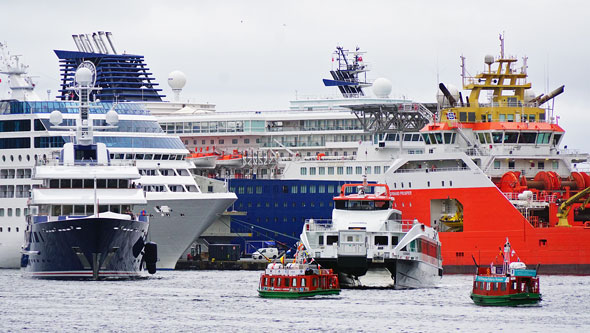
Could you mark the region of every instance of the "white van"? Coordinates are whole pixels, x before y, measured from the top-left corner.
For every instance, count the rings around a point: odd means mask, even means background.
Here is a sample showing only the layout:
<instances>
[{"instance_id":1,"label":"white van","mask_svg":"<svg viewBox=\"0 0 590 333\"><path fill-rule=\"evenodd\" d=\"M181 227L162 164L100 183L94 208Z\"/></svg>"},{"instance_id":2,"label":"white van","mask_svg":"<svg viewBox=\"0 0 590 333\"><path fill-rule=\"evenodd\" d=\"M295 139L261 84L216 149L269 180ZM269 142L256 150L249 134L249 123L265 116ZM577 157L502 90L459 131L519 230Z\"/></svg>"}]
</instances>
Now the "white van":
<instances>
[{"instance_id":1,"label":"white van","mask_svg":"<svg viewBox=\"0 0 590 333\"><path fill-rule=\"evenodd\" d=\"M279 252L277 248L261 248L252 254L252 258L255 259L275 259L279 256Z\"/></svg>"}]
</instances>

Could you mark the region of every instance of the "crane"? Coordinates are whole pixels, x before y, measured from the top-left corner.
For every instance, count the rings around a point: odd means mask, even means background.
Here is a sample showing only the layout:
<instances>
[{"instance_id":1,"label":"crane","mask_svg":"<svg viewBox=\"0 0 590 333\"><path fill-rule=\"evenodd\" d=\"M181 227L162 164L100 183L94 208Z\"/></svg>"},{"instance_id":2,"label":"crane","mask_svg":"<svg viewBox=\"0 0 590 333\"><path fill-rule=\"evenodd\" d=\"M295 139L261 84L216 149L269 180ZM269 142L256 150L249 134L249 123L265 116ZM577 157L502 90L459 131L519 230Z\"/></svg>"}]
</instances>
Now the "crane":
<instances>
[{"instance_id":1,"label":"crane","mask_svg":"<svg viewBox=\"0 0 590 333\"><path fill-rule=\"evenodd\" d=\"M556 226L561 227L572 227L569 223L567 218L572 206L576 201L590 192L590 187L588 187L574 195L559 205L557 214L558 222ZM582 206L583 208L588 203L587 199Z\"/></svg>"}]
</instances>

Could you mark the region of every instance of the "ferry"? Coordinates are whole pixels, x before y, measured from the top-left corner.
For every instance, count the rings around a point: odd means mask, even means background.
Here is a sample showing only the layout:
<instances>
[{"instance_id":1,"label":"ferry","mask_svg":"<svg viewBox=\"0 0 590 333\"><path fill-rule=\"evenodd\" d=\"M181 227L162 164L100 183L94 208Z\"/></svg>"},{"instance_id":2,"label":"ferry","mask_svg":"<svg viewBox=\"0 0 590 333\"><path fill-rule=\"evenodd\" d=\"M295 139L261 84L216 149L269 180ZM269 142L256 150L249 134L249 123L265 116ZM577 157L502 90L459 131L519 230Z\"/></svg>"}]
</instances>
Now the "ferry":
<instances>
[{"instance_id":1,"label":"ferry","mask_svg":"<svg viewBox=\"0 0 590 333\"><path fill-rule=\"evenodd\" d=\"M561 87L547 94L535 94L528 79L527 57L517 68L518 59L504 55L504 40L501 35L499 56L484 56L485 71L474 76L468 75L465 57L461 58L463 92L451 85L439 84L436 104L390 99L391 86L378 79L372 83L376 97L345 94L341 99L298 99L288 111L217 113L211 110L190 116L164 112L157 115L165 131L177 133L190 148L215 145L217 149L248 151L248 157L242 168L218 168L200 171L202 175L229 180L230 188L240 196L234 207L247 213L246 217L232 222L232 229L238 232L253 232L253 239L276 239L286 243L294 242L307 218L329 219L333 207L332 198L344 183L360 182L365 173L370 183L385 183L391 188L395 208L437 230L442 244L445 271L449 273L469 273L473 267L469 255L474 252L484 260L493 260L497 243L508 236L526 261L532 264L540 263L544 273L590 274L590 240L590 215L584 210L590 178L581 165L588 160L588 153L570 149L562 145L565 131L559 124L555 109L555 98L565 90ZM340 65L332 72L348 85L362 88L364 81L357 77L368 69L365 57L359 62L359 54L338 49L335 58Z\"/></svg>"},{"instance_id":2,"label":"ferry","mask_svg":"<svg viewBox=\"0 0 590 333\"><path fill-rule=\"evenodd\" d=\"M539 278L537 275L537 269L527 269L526 264L520 261L514 250L512 250L510 243L507 238L502 255L504 263L500 266L480 267L476 261L477 271L473 283L473 290L470 297L476 305L493 306L503 306L534 305L539 303L542 299L540 292ZM515 256L517 260L512 260Z\"/></svg>"},{"instance_id":3,"label":"ferry","mask_svg":"<svg viewBox=\"0 0 590 333\"><path fill-rule=\"evenodd\" d=\"M259 296L265 298L295 298L310 297L320 295L337 295L341 292L338 276L330 269L323 268L318 264L313 262L308 262L304 252L303 248L300 244L295 258L292 263L284 264L284 255L279 263L275 262L269 263L264 273L261 275L258 288Z\"/></svg>"},{"instance_id":4,"label":"ferry","mask_svg":"<svg viewBox=\"0 0 590 333\"><path fill-rule=\"evenodd\" d=\"M36 161L49 160L67 143L73 142L71 131L50 127L50 113L56 110L64 114L64 125L74 125L76 116L72 111L79 97L71 91L75 71L83 61L90 61L96 68L95 78L96 86L102 89L92 93L90 99L95 105L88 112L94 125L105 125L107 111L114 110L119 116L118 128L98 130L94 137L96 143L103 143L108 147L110 161L122 163L133 163L138 167L141 178L137 180L146 196L147 203L144 209L150 218L149 240L158 243L158 269L174 269L177 261L190 244L210 226L220 214L236 200L235 193L204 193L199 187L190 171L194 166L187 158L189 152L177 135L165 133L144 103L148 101L158 101L162 106L172 102L165 102L142 56L117 53L110 33L99 32L96 36L87 34L73 35L78 49L74 51L55 50L59 59L62 83L57 100L43 100L35 93L33 81L27 74L27 67L19 62L19 57L10 54L5 44L0 45L0 73L7 76L9 80L2 80L2 85L10 85L9 97L0 101L0 268L20 268L20 252L26 225L25 216L29 214L27 203L30 191L42 182L31 178Z\"/></svg>"},{"instance_id":5,"label":"ferry","mask_svg":"<svg viewBox=\"0 0 590 333\"><path fill-rule=\"evenodd\" d=\"M79 114L75 126L62 126L76 132L76 141L65 143L57 160L39 160L33 170L32 179L43 181L39 187L33 188L28 208L29 212L21 261L23 275L36 278L73 279L135 278L141 276L144 263L152 275L156 272L157 244L147 241L149 218L145 213L141 214L133 206L147 204L143 190L135 186L135 181L140 179L139 170L132 164L111 163L105 143L94 143L93 131L117 126L118 116L115 111L109 111L106 116L108 126L94 126L88 117L89 102L88 95L94 90L92 78L91 63L83 62L76 72L76 92L80 97ZM64 121L63 116L58 110L51 113L50 121L56 128Z\"/></svg>"},{"instance_id":6,"label":"ferry","mask_svg":"<svg viewBox=\"0 0 590 333\"><path fill-rule=\"evenodd\" d=\"M415 220L403 220L401 211L393 208L394 200L387 185L381 184L364 184L349 184L343 185L339 196L335 197L332 220L310 219L306 221L301 236L302 243L316 262L339 273L342 285L352 287L394 287L398 289L411 288L435 287L442 277L441 243L435 230ZM350 193L356 189L356 193Z\"/></svg>"}]
</instances>

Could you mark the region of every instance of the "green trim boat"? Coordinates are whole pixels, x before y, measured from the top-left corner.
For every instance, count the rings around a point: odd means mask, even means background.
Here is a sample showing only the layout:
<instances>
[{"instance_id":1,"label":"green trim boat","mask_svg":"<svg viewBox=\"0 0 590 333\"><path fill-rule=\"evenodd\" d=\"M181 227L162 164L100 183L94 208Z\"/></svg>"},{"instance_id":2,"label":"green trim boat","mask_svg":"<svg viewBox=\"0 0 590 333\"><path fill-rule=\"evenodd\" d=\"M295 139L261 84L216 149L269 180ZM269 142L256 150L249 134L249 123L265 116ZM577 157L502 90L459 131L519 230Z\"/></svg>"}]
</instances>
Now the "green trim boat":
<instances>
[{"instance_id":1,"label":"green trim boat","mask_svg":"<svg viewBox=\"0 0 590 333\"><path fill-rule=\"evenodd\" d=\"M515 257L515 251L511 250L511 246L507 238L503 253L503 262L502 266L481 267L476 263L477 269L473 284L473 289L470 297L476 305L491 306L506 306L529 305L538 304L542 299L539 287L539 278L537 275L537 269L527 269L523 262L517 261L511 262L511 257Z\"/></svg>"}]
</instances>

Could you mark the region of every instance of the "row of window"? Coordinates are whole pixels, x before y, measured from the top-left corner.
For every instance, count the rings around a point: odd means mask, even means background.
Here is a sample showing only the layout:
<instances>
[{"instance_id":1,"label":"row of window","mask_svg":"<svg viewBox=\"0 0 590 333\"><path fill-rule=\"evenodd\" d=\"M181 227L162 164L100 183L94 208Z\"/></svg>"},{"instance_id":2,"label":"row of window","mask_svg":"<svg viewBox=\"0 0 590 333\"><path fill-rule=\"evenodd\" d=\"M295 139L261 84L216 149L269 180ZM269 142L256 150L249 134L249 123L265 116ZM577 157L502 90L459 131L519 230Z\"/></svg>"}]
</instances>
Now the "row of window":
<instances>
[{"instance_id":1,"label":"row of window","mask_svg":"<svg viewBox=\"0 0 590 333\"><path fill-rule=\"evenodd\" d=\"M284 185L282 186L273 186L273 193L297 194L299 193L303 194L310 193L330 193L339 194L339 188L334 185L294 185L290 186ZM260 185L256 186L238 186L237 188L234 186L230 187L230 191L239 194L261 194L268 191L270 189L266 186L264 187ZM265 189L263 192L263 187Z\"/></svg>"},{"instance_id":2,"label":"row of window","mask_svg":"<svg viewBox=\"0 0 590 333\"><path fill-rule=\"evenodd\" d=\"M14 216L21 216L21 208L14 208L16 209L10 208L0 208L0 217L9 216L7 217L12 217L14 211ZM28 214L28 208L23 208L25 209L22 209L23 216L29 215Z\"/></svg>"},{"instance_id":3,"label":"row of window","mask_svg":"<svg viewBox=\"0 0 590 333\"><path fill-rule=\"evenodd\" d=\"M31 178L31 169L0 169L0 179L18 179Z\"/></svg>"},{"instance_id":4,"label":"row of window","mask_svg":"<svg viewBox=\"0 0 590 333\"><path fill-rule=\"evenodd\" d=\"M11 232L12 228L10 227L6 227L6 232ZM20 228L19 227L15 227L15 232L19 232L20 230ZM0 232L4 232L4 228L0 226Z\"/></svg>"},{"instance_id":5,"label":"row of window","mask_svg":"<svg viewBox=\"0 0 590 333\"><path fill-rule=\"evenodd\" d=\"M77 107L80 103L76 102L70 102L62 101L58 102L54 101L5 101L0 103L0 114L21 114L44 113L50 113L55 110L57 110L65 114L67 113L72 114L78 113ZM113 108L118 114L147 115L151 114L142 104L134 103L124 103L102 102L92 103L92 105L98 107L89 109L91 114L104 114Z\"/></svg>"},{"instance_id":6,"label":"row of window","mask_svg":"<svg viewBox=\"0 0 590 333\"><path fill-rule=\"evenodd\" d=\"M318 175L323 175L327 174L330 175L334 175L336 170L336 175L343 175L345 174L350 175L354 174L359 175L363 175L363 166L357 166L356 167L348 166L346 167L341 166L337 167L300 167L300 175L307 175L309 170L309 175L312 176L316 175L316 170ZM364 169L366 176L372 173L377 174L381 174L381 166L365 166ZM383 166L383 171L387 170L388 166ZM346 170L346 173L343 172Z\"/></svg>"},{"instance_id":7,"label":"row of window","mask_svg":"<svg viewBox=\"0 0 590 333\"><path fill-rule=\"evenodd\" d=\"M28 198L31 187L30 185L0 185L0 198Z\"/></svg>"},{"instance_id":8,"label":"row of window","mask_svg":"<svg viewBox=\"0 0 590 333\"><path fill-rule=\"evenodd\" d=\"M39 213L40 215L63 216L77 215L82 216L86 216L95 214L94 205L40 205L39 208ZM131 211L131 205L99 205L98 208L99 213L110 212L118 213L123 214Z\"/></svg>"},{"instance_id":9,"label":"row of window","mask_svg":"<svg viewBox=\"0 0 590 333\"><path fill-rule=\"evenodd\" d=\"M526 132L483 132L477 133L477 137L481 144L496 144L507 143L530 144L549 144L551 141L551 137L553 134L553 146L558 144L562 134L549 132Z\"/></svg>"},{"instance_id":10,"label":"row of window","mask_svg":"<svg viewBox=\"0 0 590 333\"><path fill-rule=\"evenodd\" d=\"M140 175L145 176L191 176L190 172L186 169L176 169L166 168L163 168L159 169L139 169L139 171Z\"/></svg>"},{"instance_id":11,"label":"row of window","mask_svg":"<svg viewBox=\"0 0 590 333\"><path fill-rule=\"evenodd\" d=\"M530 167L533 168L536 166L538 170L544 170L545 168L545 161L537 161L536 163L534 162L530 162ZM495 160L494 163L494 169L501 169L502 167L503 162L499 160ZM559 167L559 161L551 161L551 166L553 170L557 170ZM509 160L508 163L508 169L515 169L515 164L516 164L514 160Z\"/></svg>"}]
</instances>

